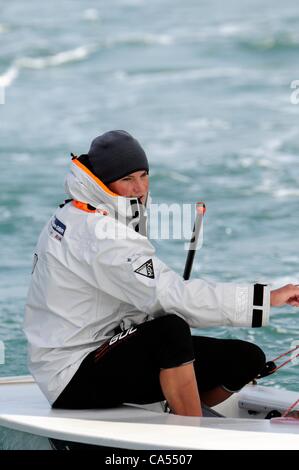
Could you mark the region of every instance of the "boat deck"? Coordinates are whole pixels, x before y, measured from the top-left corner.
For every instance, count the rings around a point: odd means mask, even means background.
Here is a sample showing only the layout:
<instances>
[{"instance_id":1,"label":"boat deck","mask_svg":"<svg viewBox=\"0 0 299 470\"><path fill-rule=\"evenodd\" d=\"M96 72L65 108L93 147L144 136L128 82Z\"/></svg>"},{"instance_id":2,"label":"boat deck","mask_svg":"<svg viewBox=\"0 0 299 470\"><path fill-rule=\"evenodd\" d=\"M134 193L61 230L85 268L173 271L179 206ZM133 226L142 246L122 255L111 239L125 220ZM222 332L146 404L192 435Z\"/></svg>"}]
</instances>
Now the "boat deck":
<instances>
[{"instance_id":1,"label":"boat deck","mask_svg":"<svg viewBox=\"0 0 299 470\"><path fill-rule=\"evenodd\" d=\"M131 449L275 449L299 449L299 423L279 423L272 420L245 418L212 418L182 417L138 407L127 405L111 409L93 410L53 410L50 406L38 387L30 377L9 380L0 379L0 426L40 436L57 439L90 444L101 446Z\"/></svg>"}]
</instances>

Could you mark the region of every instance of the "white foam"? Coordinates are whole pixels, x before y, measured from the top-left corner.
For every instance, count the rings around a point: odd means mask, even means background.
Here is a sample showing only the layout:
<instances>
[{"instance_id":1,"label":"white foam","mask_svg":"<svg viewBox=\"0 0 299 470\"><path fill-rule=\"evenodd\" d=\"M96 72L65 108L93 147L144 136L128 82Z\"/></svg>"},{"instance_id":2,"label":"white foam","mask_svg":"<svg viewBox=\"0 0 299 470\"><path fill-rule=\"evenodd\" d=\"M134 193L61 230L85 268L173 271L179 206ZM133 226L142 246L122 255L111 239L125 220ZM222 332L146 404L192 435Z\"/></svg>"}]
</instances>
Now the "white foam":
<instances>
[{"instance_id":1,"label":"white foam","mask_svg":"<svg viewBox=\"0 0 299 470\"><path fill-rule=\"evenodd\" d=\"M104 46L109 47L116 45L128 44L128 45L132 44L155 45L161 45L166 46L174 44L174 37L168 34L139 34L133 33L131 34L117 37L112 39L111 37L104 42Z\"/></svg>"},{"instance_id":2,"label":"white foam","mask_svg":"<svg viewBox=\"0 0 299 470\"><path fill-rule=\"evenodd\" d=\"M19 68L15 65L13 65L9 67L4 74L0 75L0 87L5 88L11 85L13 82L17 77L19 72Z\"/></svg>"},{"instance_id":3,"label":"white foam","mask_svg":"<svg viewBox=\"0 0 299 470\"><path fill-rule=\"evenodd\" d=\"M251 159L253 158L247 157L243 157L245 158L241 158L239 162L240 162L240 164L243 168L247 168L251 167L254 163L255 162Z\"/></svg>"},{"instance_id":4,"label":"white foam","mask_svg":"<svg viewBox=\"0 0 299 470\"><path fill-rule=\"evenodd\" d=\"M299 197L299 189L295 188L281 188L279 189L274 191L273 194L275 197L280 198L284 198L292 196Z\"/></svg>"},{"instance_id":5,"label":"white foam","mask_svg":"<svg viewBox=\"0 0 299 470\"><path fill-rule=\"evenodd\" d=\"M173 171L169 173L169 177L176 181L178 181L184 183L190 183L190 177L189 177L178 172L175 172Z\"/></svg>"},{"instance_id":6,"label":"white foam","mask_svg":"<svg viewBox=\"0 0 299 470\"><path fill-rule=\"evenodd\" d=\"M84 59L89 56L89 54L96 48L93 46L81 46L71 50L61 52L51 56L45 57L39 57L35 58L25 57L17 60L16 63L19 67L29 68L36 69L42 69L48 67L54 66L58 66L67 63L77 61Z\"/></svg>"},{"instance_id":7,"label":"white foam","mask_svg":"<svg viewBox=\"0 0 299 470\"><path fill-rule=\"evenodd\" d=\"M258 185L255 189L256 192L268 193L272 194L274 189L277 185L277 181L272 178L268 177L264 177L262 184Z\"/></svg>"},{"instance_id":8,"label":"white foam","mask_svg":"<svg viewBox=\"0 0 299 470\"><path fill-rule=\"evenodd\" d=\"M240 33L244 33L245 25L243 24L244 25L233 23L227 23L219 26L218 31L219 35L224 36L230 37L240 35Z\"/></svg>"},{"instance_id":9,"label":"white foam","mask_svg":"<svg viewBox=\"0 0 299 470\"><path fill-rule=\"evenodd\" d=\"M256 34L251 24L243 22L244 23L238 22L240 23L230 23L216 24L211 26L205 27L200 28L195 31L189 31L185 29L177 29L172 31L172 33L175 37L176 41L185 42L204 42L208 40L212 40L222 38L239 37L241 38L252 37Z\"/></svg>"},{"instance_id":10,"label":"white foam","mask_svg":"<svg viewBox=\"0 0 299 470\"><path fill-rule=\"evenodd\" d=\"M70 62L82 60L89 56L89 54L95 50L95 46L81 46L79 47L68 51L64 51L54 55L46 57L40 57L34 58L26 57L20 58L14 61L10 67L0 76L0 104L4 104L4 92L5 88L10 87L17 77L18 77L20 69L25 68L38 69L42 69L48 67L61 65Z\"/></svg>"},{"instance_id":11,"label":"white foam","mask_svg":"<svg viewBox=\"0 0 299 470\"><path fill-rule=\"evenodd\" d=\"M99 13L97 9L93 8L87 8L83 13L83 18L89 21L95 21L99 19Z\"/></svg>"},{"instance_id":12,"label":"white foam","mask_svg":"<svg viewBox=\"0 0 299 470\"><path fill-rule=\"evenodd\" d=\"M272 161L274 160L263 158L261 158L261 159L257 161L257 166L259 166L263 168L277 169L278 167L279 166Z\"/></svg>"}]
</instances>

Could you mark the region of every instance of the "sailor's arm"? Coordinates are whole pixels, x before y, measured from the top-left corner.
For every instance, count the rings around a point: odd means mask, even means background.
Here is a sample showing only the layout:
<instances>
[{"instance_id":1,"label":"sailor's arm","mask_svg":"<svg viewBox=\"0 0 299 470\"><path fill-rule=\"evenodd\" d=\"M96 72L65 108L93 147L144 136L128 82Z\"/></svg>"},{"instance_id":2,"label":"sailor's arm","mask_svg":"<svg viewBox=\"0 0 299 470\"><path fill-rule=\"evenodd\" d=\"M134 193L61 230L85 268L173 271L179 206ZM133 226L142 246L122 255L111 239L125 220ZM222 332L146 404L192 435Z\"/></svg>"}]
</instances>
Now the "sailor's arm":
<instances>
[{"instance_id":1,"label":"sailor's arm","mask_svg":"<svg viewBox=\"0 0 299 470\"><path fill-rule=\"evenodd\" d=\"M134 305L137 309L151 315L161 311L178 314L187 321L191 327L205 327L227 325L253 327L265 326L268 322L270 307L270 287L259 284L249 284L217 283L201 279L193 279L185 282L180 275L173 271L156 256L154 248L147 238L135 232L123 239L104 239L99 242L99 248L92 260L92 270L97 284L100 289L124 302Z\"/></svg>"}]
</instances>

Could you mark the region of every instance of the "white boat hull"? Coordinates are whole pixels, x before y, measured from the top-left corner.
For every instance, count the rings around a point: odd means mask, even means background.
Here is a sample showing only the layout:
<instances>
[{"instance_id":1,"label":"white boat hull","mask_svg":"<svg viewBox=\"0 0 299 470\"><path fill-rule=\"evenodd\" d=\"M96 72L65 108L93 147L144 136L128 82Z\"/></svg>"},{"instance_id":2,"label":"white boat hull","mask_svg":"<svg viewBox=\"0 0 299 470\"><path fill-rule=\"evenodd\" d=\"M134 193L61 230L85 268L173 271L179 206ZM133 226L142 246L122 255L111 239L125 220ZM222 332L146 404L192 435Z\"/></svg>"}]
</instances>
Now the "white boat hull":
<instances>
[{"instance_id":1,"label":"white boat hull","mask_svg":"<svg viewBox=\"0 0 299 470\"><path fill-rule=\"evenodd\" d=\"M267 449L299 449L299 421L288 423L263 418L272 410L284 411L297 397L296 393L272 388L248 385L243 390L216 408L225 418L217 417L209 418L185 417L164 413L160 404L153 404L145 408L131 405L126 405L111 409L93 410L53 410L30 376L17 378L0 378L0 447L8 449L48 449L52 447L49 439L84 444L123 449L164 449L183 450L204 449L208 450Z\"/></svg>"}]
</instances>

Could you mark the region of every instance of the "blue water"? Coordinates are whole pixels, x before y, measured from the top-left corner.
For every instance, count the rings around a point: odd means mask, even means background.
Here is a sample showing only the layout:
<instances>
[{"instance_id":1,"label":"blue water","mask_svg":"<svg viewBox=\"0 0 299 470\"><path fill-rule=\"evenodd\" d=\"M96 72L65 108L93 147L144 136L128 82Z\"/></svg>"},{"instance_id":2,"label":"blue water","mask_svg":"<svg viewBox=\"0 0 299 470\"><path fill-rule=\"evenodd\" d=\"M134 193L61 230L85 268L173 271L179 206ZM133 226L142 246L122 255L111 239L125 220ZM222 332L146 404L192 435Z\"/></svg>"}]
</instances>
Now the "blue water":
<instances>
[{"instance_id":1,"label":"blue water","mask_svg":"<svg viewBox=\"0 0 299 470\"><path fill-rule=\"evenodd\" d=\"M36 0L7 2L0 0L0 85L5 86L5 104L0 104L0 176L1 180L0 219L0 338L5 344L5 364L0 366L0 376L27 374L25 340L21 330L24 305L30 276L33 250L40 230L56 206L64 199L63 182L70 160L69 153L85 153L93 137L109 129L126 129L139 139L147 152L151 165L151 190L154 202L193 202L203 199L207 205L203 247L196 259L193 275L221 281L268 282L274 287L299 282L298 206L299 202L298 138L299 106L291 103L291 81L298 79L299 27L299 12L296 1L275 2L263 0L224 1L134 0L89 0L40 2ZM289 306L276 310L269 326L262 329L218 328L199 332L220 337L236 337L256 342L265 350L269 359L290 348L292 341L299 339L299 311ZM172 240L157 242L158 255L177 272L182 273L186 254L183 241ZM299 365L284 369L263 382L298 391Z\"/></svg>"}]
</instances>

